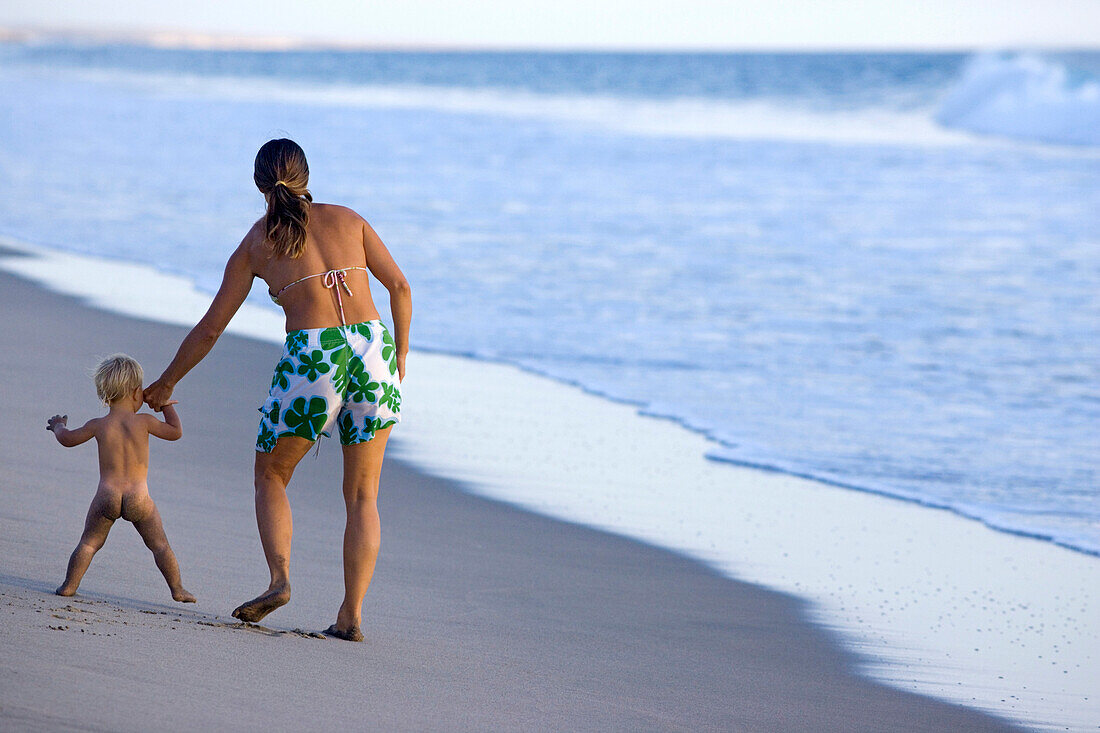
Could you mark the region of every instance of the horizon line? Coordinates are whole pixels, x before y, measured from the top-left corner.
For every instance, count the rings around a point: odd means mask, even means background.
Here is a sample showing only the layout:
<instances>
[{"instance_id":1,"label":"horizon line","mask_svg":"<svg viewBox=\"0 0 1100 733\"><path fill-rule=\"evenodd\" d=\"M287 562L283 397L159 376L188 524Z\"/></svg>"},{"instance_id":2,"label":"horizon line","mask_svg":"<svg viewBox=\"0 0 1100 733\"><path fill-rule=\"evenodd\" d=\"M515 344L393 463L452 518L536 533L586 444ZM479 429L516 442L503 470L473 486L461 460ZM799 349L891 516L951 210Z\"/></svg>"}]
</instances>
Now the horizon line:
<instances>
[{"instance_id":1,"label":"horizon line","mask_svg":"<svg viewBox=\"0 0 1100 733\"><path fill-rule=\"evenodd\" d=\"M389 42L374 40L355 41L330 38L149 29L99 29L52 26L0 26L0 42L70 41L112 44L138 45L167 50L274 51L322 51L327 50L441 53L450 52L605 53L717 53L931 53L962 53L1010 51L1100 52L1100 45L976 44L969 46L955 44L894 46L882 44L754 44L722 46L631 45L543 44L518 45L427 42Z\"/></svg>"}]
</instances>

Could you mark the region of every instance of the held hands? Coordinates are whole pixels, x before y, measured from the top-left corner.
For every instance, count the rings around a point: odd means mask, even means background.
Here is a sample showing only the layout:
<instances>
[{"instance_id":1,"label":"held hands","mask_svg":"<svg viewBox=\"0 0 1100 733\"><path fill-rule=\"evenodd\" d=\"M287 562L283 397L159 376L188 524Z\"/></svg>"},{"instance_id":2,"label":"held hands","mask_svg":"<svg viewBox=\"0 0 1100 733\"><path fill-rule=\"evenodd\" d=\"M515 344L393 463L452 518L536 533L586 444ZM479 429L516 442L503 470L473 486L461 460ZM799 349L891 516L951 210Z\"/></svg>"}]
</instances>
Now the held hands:
<instances>
[{"instance_id":1,"label":"held hands","mask_svg":"<svg viewBox=\"0 0 1100 733\"><path fill-rule=\"evenodd\" d=\"M160 412L165 405L177 404L177 401L172 401L171 398L173 390L173 386L168 384L161 378L156 381L143 391L143 400L147 404L155 411Z\"/></svg>"},{"instance_id":2,"label":"held hands","mask_svg":"<svg viewBox=\"0 0 1100 733\"><path fill-rule=\"evenodd\" d=\"M46 430L53 432L57 427L63 428L67 428L67 415L55 415L48 419Z\"/></svg>"}]
</instances>

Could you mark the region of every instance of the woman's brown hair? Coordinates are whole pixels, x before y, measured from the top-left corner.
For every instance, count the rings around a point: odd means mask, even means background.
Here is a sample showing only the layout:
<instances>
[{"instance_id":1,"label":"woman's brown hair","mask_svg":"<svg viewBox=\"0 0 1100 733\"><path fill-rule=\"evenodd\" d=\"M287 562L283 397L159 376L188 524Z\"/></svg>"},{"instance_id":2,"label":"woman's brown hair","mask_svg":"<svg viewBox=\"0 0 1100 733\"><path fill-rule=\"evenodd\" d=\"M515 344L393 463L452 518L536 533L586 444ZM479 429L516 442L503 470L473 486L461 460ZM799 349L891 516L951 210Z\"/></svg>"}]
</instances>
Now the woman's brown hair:
<instances>
[{"instance_id":1,"label":"woman's brown hair","mask_svg":"<svg viewBox=\"0 0 1100 733\"><path fill-rule=\"evenodd\" d=\"M312 197L307 187L309 174L308 163L301 147L290 139L275 139L264 144L258 152L255 161L254 180L260 192L264 194L267 202L265 229L267 237L271 242L276 255L297 258L302 254L306 241L306 233Z\"/></svg>"}]
</instances>

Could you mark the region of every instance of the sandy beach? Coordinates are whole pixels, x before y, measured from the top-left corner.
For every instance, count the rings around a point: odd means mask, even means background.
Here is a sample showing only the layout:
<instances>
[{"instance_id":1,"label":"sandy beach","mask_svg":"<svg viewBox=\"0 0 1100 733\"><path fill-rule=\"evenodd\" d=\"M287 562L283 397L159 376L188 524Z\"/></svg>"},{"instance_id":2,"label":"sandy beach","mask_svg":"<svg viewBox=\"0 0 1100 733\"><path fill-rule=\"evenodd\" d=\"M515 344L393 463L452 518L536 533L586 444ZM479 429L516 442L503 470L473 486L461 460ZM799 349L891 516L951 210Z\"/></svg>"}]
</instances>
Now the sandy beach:
<instances>
[{"instance_id":1,"label":"sandy beach","mask_svg":"<svg viewBox=\"0 0 1100 733\"><path fill-rule=\"evenodd\" d=\"M388 460L382 486L383 548L364 610L364 645L319 638L317 632L332 622L340 594L340 538L343 524L337 443L324 440L318 457L303 461L292 485L295 532L292 603L255 628L241 628L227 614L266 582L252 511L251 464L256 415L278 347L228 335L177 390L185 434L181 441L152 447L150 485L196 606L175 605L133 528L119 522L72 600L54 596L97 478L94 448L62 449L43 428L46 417L59 410L79 422L99 413L88 372L98 356L121 349L137 357L151 374L165 364L184 333L180 328L104 313L9 275L0 275L3 321L5 389L2 426L4 506L0 514L0 728L23 730L178 730L238 725L317 730L348 724L388 730L970 730L1005 730L1009 725L973 711L889 688L856 675L855 662L827 633L805 622L803 605L788 597L729 579L673 553L487 500L395 460Z\"/></svg>"}]
</instances>

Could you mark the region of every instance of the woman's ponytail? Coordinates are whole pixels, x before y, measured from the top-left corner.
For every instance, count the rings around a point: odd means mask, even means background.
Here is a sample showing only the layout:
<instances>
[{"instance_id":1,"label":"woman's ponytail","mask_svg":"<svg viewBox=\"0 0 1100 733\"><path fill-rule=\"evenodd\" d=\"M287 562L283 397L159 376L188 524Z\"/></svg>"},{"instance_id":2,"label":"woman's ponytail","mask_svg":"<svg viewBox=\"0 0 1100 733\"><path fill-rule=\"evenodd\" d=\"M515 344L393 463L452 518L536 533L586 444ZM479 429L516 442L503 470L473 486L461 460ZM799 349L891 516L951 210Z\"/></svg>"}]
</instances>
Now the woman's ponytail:
<instances>
[{"instance_id":1,"label":"woman's ponytail","mask_svg":"<svg viewBox=\"0 0 1100 733\"><path fill-rule=\"evenodd\" d=\"M255 183L267 200L267 209L265 219L265 231L276 255L297 258L305 249L308 219L312 197L308 189L308 164L303 150L290 139L276 139L263 144L256 157L254 176Z\"/></svg>"}]
</instances>

